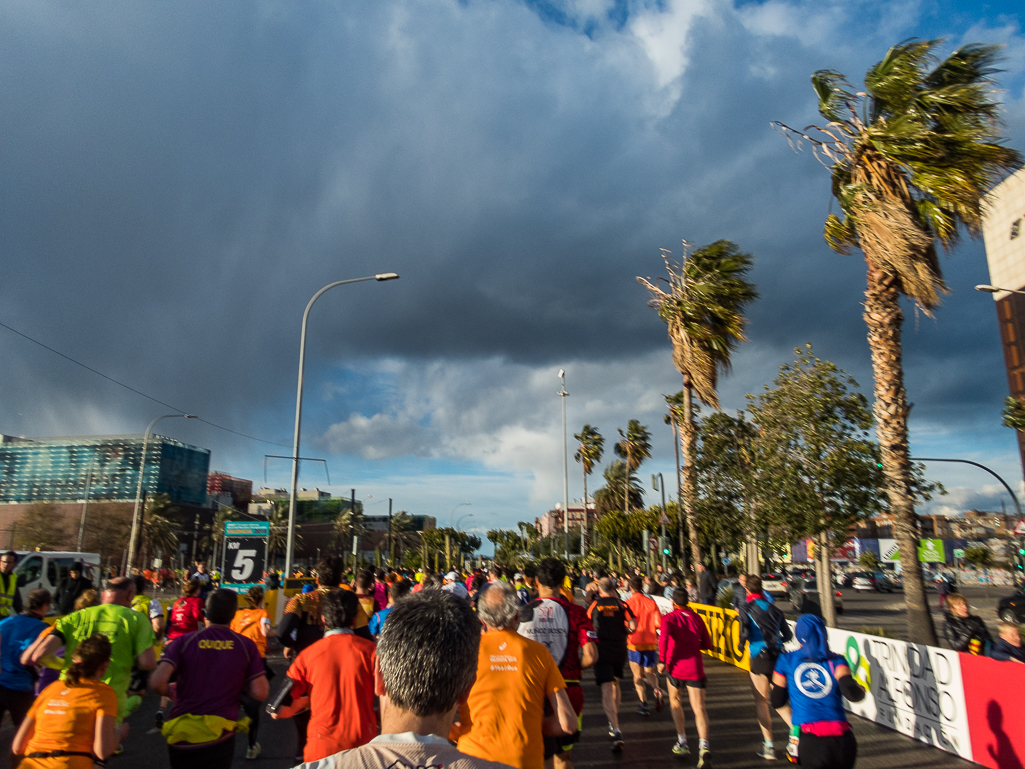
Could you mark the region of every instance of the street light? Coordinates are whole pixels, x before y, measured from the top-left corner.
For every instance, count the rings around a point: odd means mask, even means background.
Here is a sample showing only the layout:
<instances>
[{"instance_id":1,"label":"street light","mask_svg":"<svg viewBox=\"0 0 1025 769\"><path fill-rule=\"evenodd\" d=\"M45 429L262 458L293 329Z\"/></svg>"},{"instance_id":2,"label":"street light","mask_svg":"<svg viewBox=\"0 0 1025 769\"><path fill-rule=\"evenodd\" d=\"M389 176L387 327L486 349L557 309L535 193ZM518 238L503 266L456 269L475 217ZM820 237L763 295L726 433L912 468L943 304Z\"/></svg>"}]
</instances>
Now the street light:
<instances>
[{"instance_id":1,"label":"street light","mask_svg":"<svg viewBox=\"0 0 1025 769\"><path fill-rule=\"evenodd\" d=\"M457 532L464 519L471 517L475 517L473 513L469 513L464 515L459 518L454 527Z\"/></svg>"},{"instance_id":2,"label":"street light","mask_svg":"<svg viewBox=\"0 0 1025 769\"><path fill-rule=\"evenodd\" d=\"M562 421L564 444L564 518L565 544L565 556L568 562L569 556L569 513L568 490L568 452L566 406L566 399L569 395L565 387L565 369L559 369L559 376L561 383L561 390L556 394L560 395L562 406ZM587 513L585 499L584 504L584 518L585 526Z\"/></svg>"},{"instance_id":3,"label":"street light","mask_svg":"<svg viewBox=\"0 0 1025 769\"><path fill-rule=\"evenodd\" d=\"M310 299L303 314L300 343L298 377L291 478L285 562L285 575L291 575L292 555L294 536L299 459L304 373L306 336L309 313L313 305L326 291L341 285L374 280L381 282L400 278L398 274L390 272L360 278L337 281L324 286Z\"/></svg>"},{"instance_id":4,"label":"street light","mask_svg":"<svg viewBox=\"0 0 1025 769\"><path fill-rule=\"evenodd\" d=\"M469 506L472 504L469 502L461 502L453 507L450 516L450 528L454 528L453 525L454 514L457 509L462 506Z\"/></svg>"},{"instance_id":5,"label":"street light","mask_svg":"<svg viewBox=\"0 0 1025 769\"><path fill-rule=\"evenodd\" d=\"M993 293L1003 292L1021 294L1025 294L1025 291L1020 290L997 287L987 284L981 284L974 287L977 291L994 294Z\"/></svg>"},{"instance_id":6,"label":"street light","mask_svg":"<svg viewBox=\"0 0 1025 769\"><path fill-rule=\"evenodd\" d=\"M149 439L155 424L163 419L179 417L189 419L198 418L194 415L186 414L171 414L159 416L150 422L145 432L139 468L139 476L129 545L127 561L127 569L131 569L135 553L135 546L140 516L141 508L144 472Z\"/></svg>"}]
</instances>

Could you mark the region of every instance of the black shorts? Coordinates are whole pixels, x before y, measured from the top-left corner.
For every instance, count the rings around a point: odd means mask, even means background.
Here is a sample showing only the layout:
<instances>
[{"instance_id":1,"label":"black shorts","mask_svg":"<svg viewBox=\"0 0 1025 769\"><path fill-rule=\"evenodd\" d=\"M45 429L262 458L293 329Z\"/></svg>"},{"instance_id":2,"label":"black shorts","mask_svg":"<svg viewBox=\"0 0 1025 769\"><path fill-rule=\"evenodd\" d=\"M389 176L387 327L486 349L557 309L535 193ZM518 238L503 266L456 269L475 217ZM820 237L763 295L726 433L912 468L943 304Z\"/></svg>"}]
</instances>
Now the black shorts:
<instances>
[{"instance_id":1,"label":"black shorts","mask_svg":"<svg viewBox=\"0 0 1025 769\"><path fill-rule=\"evenodd\" d=\"M857 743L852 731L848 731L840 736L822 737L806 733L800 735L798 747L798 764L809 769L852 769L855 765L857 754Z\"/></svg>"},{"instance_id":2,"label":"black shorts","mask_svg":"<svg viewBox=\"0 0 1025 769\"><path fill-rule=\"evenodd\" d=\"M775 665L778 657L778 653L767 649L764 649L755 657L750 660L750 672L754 674L765 675L771 677L775 669Z\"/></svg>"},{"instance_id":3,"label":"black shorts","mask_svg":"<svg viewBox=\"0 0 1025 769\"><path fill-rule=\"evenodd\" d=\"M624 645L623 649L608 648L599 644L598 658L594 666L595 681L599 687L616 679L624 679L624 670L627 660L627 651Z\"/></svg>"},{"instance_id":4,"label":"black shorts","mask_svg":"<svg viewBox=\"0 0 1025 769\"><path fill-rule=\"evenodd\" d=\"M667 680L669 684L676 688L682 688L684 687L700 689L706 689L707 685L707 676L697 680L678 679L668 676Z\"/></svg>"}]
</instances>

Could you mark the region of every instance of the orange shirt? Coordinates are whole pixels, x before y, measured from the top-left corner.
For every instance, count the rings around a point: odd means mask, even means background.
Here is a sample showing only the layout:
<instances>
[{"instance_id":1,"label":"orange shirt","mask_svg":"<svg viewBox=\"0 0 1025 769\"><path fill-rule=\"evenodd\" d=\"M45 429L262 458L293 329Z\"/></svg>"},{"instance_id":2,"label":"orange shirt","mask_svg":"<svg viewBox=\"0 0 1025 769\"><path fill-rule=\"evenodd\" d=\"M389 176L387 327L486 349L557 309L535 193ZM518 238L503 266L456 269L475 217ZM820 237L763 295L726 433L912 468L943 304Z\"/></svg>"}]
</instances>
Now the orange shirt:
<instances>
[{"instance_id":1,"label":"orange shirt","mask_svg":"<svg viewBox=\"0 0 1025 769\"><path fill-rule=\"evenodd\" d=\"M626 604L634 615L637 621L636 631L628 635L627 642L628 649L637 651L654 650L658 648L658 637L656 632L660 627L661 614L657 605L651 597L636 592L631 595Z\"/></svg>"},{"instance_id":2,"label":"orange shirt","mask_svg":"<svg viewBox=\"0 0 1025 769\"><path fill-rule=\"evenodd\" d=\"M458 746L460 751L476 757L508 764L519 769L544 769L542 730L545 703L552 694L565 688L565 682L551 654L543 644L526 638L513 631L488 631L481 638L476 681L470 692L467 702L460 710L461 725Z\"/></svg>"},{"instance_id":3,"label":"orange shirt","mask_svg":"<svg viewBox=\"0 0 1025 769\"><path fill-rule=\"evenodd\" d=\"M292 691L293 698L310 695L310 721L308 726L304 760L310 762L325 758L340 751L362 746L378 735L377 722L374 710L376 644L349 632L329 634L301 652L286 674L295 681Z\"/></svg>"},{"instance_id":4,"label":"orange shirt","mask_svg":"<svg viewBox=\"0 0 1025 769\"><path fill-rule=\"evenodd\" d=\"M237 611L230 625L231 630L253 640L257 647L261 657L266 657L266 651L267 639L260 628L264 621L269 619L265 608L257 609L241 609Z\"/></svg>"},{"instance_id":5,"label":"orange shirt","mask_svg":"<svg viewBox=\"0 0 1025 769\"><path fill-rule=\"evenodd\" d=\"M33 735L24 753L63 751L92 753L97 719L102 715L117 716L118 708L117 695L112 687L96 680L84 679L76 686L70 686L64 681L56 681L43 690L32 706L28 714L35 722ZM19 766L28 769L93 769L93 760L87 756L61 758L23 759Z\"/></svg>"}]
</instances>

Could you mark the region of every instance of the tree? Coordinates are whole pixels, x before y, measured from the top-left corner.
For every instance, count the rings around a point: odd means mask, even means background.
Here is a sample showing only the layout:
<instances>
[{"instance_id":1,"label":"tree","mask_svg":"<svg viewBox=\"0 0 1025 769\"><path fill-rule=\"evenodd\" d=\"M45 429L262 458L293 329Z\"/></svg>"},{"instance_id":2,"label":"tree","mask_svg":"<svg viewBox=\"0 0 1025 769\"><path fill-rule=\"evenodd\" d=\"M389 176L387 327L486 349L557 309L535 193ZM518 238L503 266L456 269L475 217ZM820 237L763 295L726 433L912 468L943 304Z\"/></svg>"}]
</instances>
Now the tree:
<instances>
[{"instance_id":1,"label":"tree","mask_svg":"<svg viewBox=\"0 0 1025 769\"><path fill-rule=\"evenodd\" d=\"M994 562L992 555L988 548L982 547L971 547L965 549L964 559L976 568L989 568Z\"/></svg>"},{"instance_id":2,"label":"tree","mask_svg":"<svg viewBox=\"0 0 1025 769\"><path fill-rule=\"evenodd\" d=\"M27 550L65 550L71 538L70 529L60 510L52 503L38 502L30 505L17 520L15 526L14 541L16 549Z\"/></svg>"},{"instance_id":3,"label":"tree","mask_svg":"<svg viewBox=\"0 0 1025 769\"><path fill-rule=\"evenodd\" d=\"M758 297L756 289L745 279L752 266L752 258L729 241L721 240L689 253L690 245L684 240L682 263L673 264L670 251L662 250L668 276L654 281L636 278L651 293L650 304L666 324L673 351L674 364L683 377L683 403L678 424L683 460L683 505L687 520L694 566L703 560L694 518L696 487L694 464L696 453L696 430L692 395L696 393L702 403L718 411L719 405L717 390L718 378L730 370L731 356L738 343L745 340L745 307Z\"/></svg>"},{"instance_id":4,"label":"tree","mask_svg":"<svg viewBox=\"0 0 1025 769\"><path fill-rule=\"evenodd\" d=\"M646 458L650 458L651 454L650 434L645 426L635 419L629 421L625 433L622 429L616 428L621 438L615 445L614 450L616 455L624 459L627 471L632 478L634 473ZM623 512L628 515L630 510L630 496L625 485L623 491Z\"/></svg>"},{"instance_id":5,"label":"tree","mask_svg":"<svg viewBox=\"0 0 1025 769\"><path fill-rule=\"evenodd\" d=\"M877 571L880 567L879 559L876 553L869 551L861 553L858 560L860 565L865 569L871 571Z\"/></svg>"},{"instance_id":6,"label":"tree","mask_svg":"<svg viewBox=\"0 0 1025 769\"><path fill-rule=\"evenodd\" d=\"M1002 422L1003 426L1018 430L1025 430L1025 402L1021 399L1010 396L1005 400L1002 416Z\"/></svg>"},{"instance_id":7,"label":"tree","mask_svg":"<svg viewBox=\"0 0 1025 769\"><path fill-rule=\"evenodd\" d=\"M587 478L592 473L594 465L601 461L603 453L604 439L597 429L586 423L580 433L574 434L574 438L578 441L578 448L574 456L576 461L581 462L583 474L583 498L584 514L581 532L582 541L581 554L586 556L588 540L588 509Z\"/></svg>"},{"instance_id":8,"label":"tree","mask_svg":"<svg viewBox=\"0 0 1025 769\"><path fill-rule=\"evenodd\" d=\"M158 554L162 557L172 557L177 553L181 532L180 526L173 518L179 510L166 494L156 494L148 501L141 528L141 544L140 551L153 555ZM213 536L217 536L218 530L215 524ZM146 565L147 560L144 556L142 564ZM219 528L223 534L223 521Z\"/></svg>"},{"instance_id":9,"label":"tree","mask_svg":"<svg viewBox=\"0 0 1025 769\"><path fill-rule=\"evenodd\" d=\"M816 564L820 604L826 625L835 626L830 558L832 551L830 531L845 532L853 523L878 511L883 506L882 475L878 465L878 448L868 435L873 422L866 399L857 389L857 383L832 363L815 358L811 346L796 349L795 363L782 366L772 389L767 387L757 399L749 395L751 416L759 434L754 442L759 470L759 506L788 532L791 540L810 536L817 537Z\"/></svg>"},{"instance_id":10,"label":"tree","mask_svg":"<svg viewBox=\"0 0 1025 769\"><path fill-rule=\"evenodd\" d=\"M132 510L130 506L114 503L106 503L90 504L89 509L90 513L86 523L83 547L85 551L99 553L102 560L110 559L120 565L127 548L132 522Z\"/></svg>"},{"instance_id":11,"label":"tree","mask_svg":"<svg viewBox=\"0 0 1025 769\"><path fill-rule=\"evenodd\" d=\"M595 492L594 499L598 520L594 530L609 542L616 542L618 551L619 567L622 571L622 538L630 534L629 520L618 502L628 495L628 508L640 508L643 503L643 493L637 479L633 473L628 473L626 463L622 461L615 461L607 466L603 474L605 485Z\"/></svg>"},{"instance_id":12,"label":"tree","mask_svg":"<svg viewBox=\"0 0 1025 769\"><path fill-rule=\"evenodd\" d=\"M820 114L830 123L799 132L779 122L775 126L789 138L809 141L832 175L832 190L841 214L828 214L823 234L830 247L843 255L860 248L867 263L867 285L864 312L873 367L876 429L889 504L895 518L894 533L903 563L916 563L918 545L908 433L909 406L903 378L900 295L908 296L927 315L937 308L946 289L937 255L937 242L947 251L957 243L963 229L975 237L981 231L983 196L1005 173L1022 166L1022 155L1000 143L999 104L993 97L997 46L968 44L937 64L933 51L943 42L912 40L896 45L866 73L864 91L856 91L839 71L819 70L812 77ZM936 637L920 570L908 569L904 576L909 642L936 645Z\"/></svg>"}]
</instances>

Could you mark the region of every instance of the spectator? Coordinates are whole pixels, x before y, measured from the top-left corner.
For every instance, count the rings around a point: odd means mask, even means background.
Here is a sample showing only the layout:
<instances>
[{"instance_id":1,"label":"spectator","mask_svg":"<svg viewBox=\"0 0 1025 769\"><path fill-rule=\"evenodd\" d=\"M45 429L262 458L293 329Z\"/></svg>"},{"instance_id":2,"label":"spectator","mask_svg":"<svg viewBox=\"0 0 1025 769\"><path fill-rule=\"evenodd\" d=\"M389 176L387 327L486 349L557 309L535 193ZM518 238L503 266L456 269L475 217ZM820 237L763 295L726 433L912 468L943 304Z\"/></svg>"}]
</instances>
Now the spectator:
<instances>
[{"instance_id":1,"label":"spectator","mask_svg":"<svg viewBox=\"0 0 1025 769\"><path fill-rule=\"evenodd\" d=\"M22 601L17 583L18 577L13 573L18 560L18 554L13 551L9 551L0 556L0 619L22 613Z\"/></svg>"},{"instance_id":2,"label":"spectator","mask_svg":"<svg viewBox=\"0 0 1025 769\"><path fill-rule=\"evenodd\" d=\"M167 647L156 670L151 676L150 685L160 695L169 695L171 675L176 674L174 704L162 731L167 740L171 769L230 769L233 761L240 700L243 693L260 702L268 697L269 687L261 657L254 641L232 631L229 626L236 613L239 598L232 589L212 590L207 600L205 628L181 637Z\"/></svg>"},{"instance_id":3,"label":"spectator","mask_svg":"<svg viewBox=\"0 0 1025 769\"><path fill-rule=\"evenodd\" d=\"M85 591L94 587L92 581L83 575L83 564L77 561L72 564L66 577L60 581L53 596L59 615L69 614L73 610L75 601Z\"/></svg>"},{"instance_id":4,"label":"spectator","mask_svg":"<svg viewBox=\"0 0 1025 769\"><path fill-rule=\"evenodd\" d=\"M270 619L264 606L264 590L260 585L253 585L247 592L246 597L248 608L238 609L230 625L231 630L252 640L256 646L261 658L268 682L273 678L273 674L266 661L267 638L271 629ZM250 720L246 758L251 761L260 755L261 747L258 741L259 722L262 708L259 702L244 692L241 699L243 709Z\"/></svg>"},{"instance_id":5,"label":"spectator","mask_svg":"<svg viewBox=\"0 0 1025 769\"><path fill-rule=\"evenodd\" d=\"M371 619L369 626L370 633L377 639L380 635L385 621L394 607L397 601L409 595L409 583L402 581L398 581L390 584L388 590L389 590L387 606L376 613Z\"/></svg>"},{"instance_id":6,"label":"spectator","mask_svg":"<svg viewBox=\"0 0 1025 769\"><path fill-rule=\"evenodd\" d=\"M22 655L48 626L43 620L52 605L49 590L37 589L29 594L27 605L24 613L8 617L0 622L0 720L5 712L9 712L15 729L19 727L29 711L35 699L35 670L21 664Z\"/></svg>"},{"instance_id":7,"label":"spectator","mask_svg":"<svg viewBox=\"0 0 1025 769\"><path fill-rule=\"evenodd\" d=\"M976 655L986 655L992 645L992 640L983 620L979 617L970 613L967 601L962 594L948 594L947 601L948 610L945 614L946 625L945 630L946 639L952 650Z\"/></svg>"},{"instance_id":8,"label":"spectator","mask_svg":"<svg viewBox=\"0 0 1025 769\"><path fill-rule=\"evenodd\" d=\"M698 599L702 604L715 606L716 586L714 576L704 565L699 563L696 568L697 574L697 581Z\"/></svg>"},{"instance_id":9,"label":"spectator","mask_svg":"<svg viewBox=\"0 0 1025 769\"><path fill-rule=\"evenodd\" d=\"M993 659L1004 661L1014 661L1025 664L1025 648L1023 648L1019 626L1015 623L1001 620L998 624L998 630L999 638L994 645L990 654ZM2 623L0 623L0 629L2 629Z\"/></svg>"},{"instance_id":10,"label":"spectator","mask_svg":"<svg viewBox=\"0 0 1025 769\"><path fill-rule=\"evenodd\" d=\"M110 579L105 585L101 604L76 611L57 620L51 633L30 651L31 664L36 664L63 645L66 660L73 660L78 645L98 632L106 636L111 642L110 662L105 672L100 674L102 681L112 687L118 698L118 720L122 720L130 714L131 708L127 695L133 664L145 672L155 667L154 638L152 626L147 618L130 608L135 588L133 579L125 577ZM139 703L133 698L132 707ZM65 678L71 664L64 671Z\"/></svg>"},{"instance_id":11,"label":"spectator","mask_svg":"<svg viewBox=\"0 0 1025 769\"><path fill-rule=\"evenodd\" d=\"M793 637L783 613L773 604L767 600L762 590L761 578L757 575L747 575L747 593L746 602L739 610L740 637L741 649L746 642L749 646L750 674L758 721L763 737L763 745L759 755L767 760L775 760L769 699L770 680L784 643ZM779 713L790 726L789 709L783 708Z\"/></svg>"},{"instance_id":12,"label":"spectator","mask_svg":"<svg viewBox=\"0 0 1025 769\"><path fill-rule=\"evenodd\" d=\"M686 578L684 584L684 589L686 590L688 598L688 603L699 603L699 594L693 579L689 578Z\"/></svg>"},{"instance_id":13,"label":"spectator","mask_svg":"<svg viewBox=\"0 0 1025 769\"><path fill-rule=\"evenodd\" d=\"M789 699L792 709L793 730L787 758L805 767L827 769L853 769L857 756L857 743L848 723L842 699L858 702L864 699L865 692L853 678L845 658L830 651L825 626L819 616L805 614L798 619L795 630L800 650L782 654L777 661L772 683L771 705L779 710L786 707Z\"/></svg>"},{"instance_id":14,"label":"spectator","mask_svg":"<svg viewBox=\"0 0 1025 769\"><path fill-rule=\"evenodd\" d=\"M203 602L205 602L213 585L213 577L207 570L206 561L197 561L195 565L195 571L189 575L189 580L197 580L200 584L200 589L199 596Z\"/></svg>"},{"instance_id":15,"label":"spectator","mask_svg":"<svg viewBox=\"0 0 1025 769\"><path fill-rule=\"evenodd\" d=\"M938 595L938 607L940 610L944 610L946 606L947 598L951 591L949 582L944 574L938 574L935 581Z\"/></svg>"},{"instance_id":16,"label":"spectator","mask_svg":"<svg viewBox=\"0 0 1025 769\"><path fill-rule=\"evenodd\" d=\"M632 592L626 604L636 619L636 628L627 638L629 662L637 695L639 699L638 713L646 716L651 714L646 699L646 683L651 685L655 701L656 711L660 712L663 708L664 695L658 684L656 669L658 662L658 638L657 633L660 626L661 614L654 600L642 592L643 583L640 575L636 574L629 579L629 585Z\"/></svg>"},{"instance_id":17,"label":"spectator","mask_svg":"<svg viewBox=\"0 0 1025 769\"><path fill-rule=\"evenodd\" d=\"M204 618L204 599L200 597L202 590L202 582L197 579L190 579L184 586L182 596L177 599L170 609L166 635L169 643L179 637L197 630Z\"/></svg>"},{"instance_id":18,"label":"spectator","mask_svg":"<svg viewBox=\"0 0 1025 769\"><path fill-rule=\"evenodd\" d=\"M704 621L689 608L686 593L681 590L673 593L673 610L662 618L659 642L660 672L666 673L670 699L670 706L677 733L677 741L673 748L674 755L683 756L689 754L685 731L685 717L683 709L683 692L686 688L691 709L694 713L699 740L699 750L697 769L703 769L710 765L709 722L705 701L706 680L701 652L712 648L711 639Z\"/></svg>"},{"instance_id":19,"label":"spectator","mask_svg":"<svg viewBox=\"0 0 1025 769\"><path fill-rule=\"evenodd\" d=\"M332 588L323 594L320 601L323 625L326 629L324 636L299 654L287 674L293 682L291 693L273 718L287 718L309 707L308 737L304 749L304 761L311 762L326 758L340 751L358 747L370 741L378 733L374 708L376 651L374 642L353 635L353 628L360 602L352 592Z\"/></svg>"},{"instance_id":20,"label":"spectator","mask_svg":"<svg viewBox=\"0 0 1025 769\"><path fill-rule=\"evenodd\" d=\"M618 713L621 700L620 682L624 674L624 668L628 660L627 635L636 629L636 621L630 609L620 600L613 581L603 576L598 583L598 595L588 608L588 615L596 632L598 655L594 668L596 682L602 691L602 705L609 724L609 735L612 740L612 750L617 753L623 749L624 741L620 730Z\"/></svg>"},{"instance_id":21,"label":"spectator","mask_svg":"<svg viewBox=\"0 0 1025 769\"><path fill-rule=\"evenodd\" d=\"M128 725L117 726L118 696L112 688L101 681L111 660L112 646L106 635L94 634L78 644L63 681L55 682L46 688L35 701L15 736L12 746L16 765L23 769L92 769L95 760L103 761L109 757L128 733Z\"/></svg>"},{"instance_id":22,"label":"spectator","mask_svg":"<svg viewBox=\"0 0 1025 769\"><path fill-rule=\"evenodd\" d=\"M460 598L469 599L469 593L465 586L461 583L458 572L452 571L445 575L442 590L449 592Z\"/></svg>"},{"instance_id":23,"label":"spectator","mask_svg":"<svg viewBox=\"0 0 1025 769\"><path fill-rule=\"evenodd\" d=\"M515 630L519 622L519 603L512 585L497 581L482 593L478 606L478 616L488 629L480 641L476 679L465 704L460 710L460 723L453 731L460 751L478 758L504 763L520 769L544 769L544 735L569 735L577 731L576 716L565 689L565 684L552 656L544 645L521 636ZM553 715L546 718L544 714L546 701L550 704Z\"/></svg>"}]
</instances>

